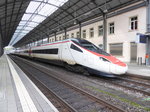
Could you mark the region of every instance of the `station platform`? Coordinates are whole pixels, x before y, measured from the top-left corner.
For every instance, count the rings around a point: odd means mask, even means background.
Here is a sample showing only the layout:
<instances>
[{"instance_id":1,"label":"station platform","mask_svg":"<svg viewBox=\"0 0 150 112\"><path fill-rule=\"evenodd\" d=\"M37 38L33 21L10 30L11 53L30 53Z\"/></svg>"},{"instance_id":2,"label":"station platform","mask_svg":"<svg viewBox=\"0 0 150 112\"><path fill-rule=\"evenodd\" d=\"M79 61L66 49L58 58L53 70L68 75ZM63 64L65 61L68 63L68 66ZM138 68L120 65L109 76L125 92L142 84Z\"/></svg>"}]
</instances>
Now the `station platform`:
<instances>
[{"instance_id":1,"label":"station platform","mask_svg":"<svg viewBox=\"0 0 150 112\"><path fill-rule=\"evenodd\" d=\"M134 75L142 76L149 77L150 77L150 66L142 65L138 65L135 63L129 63L128 65L128 69L127 73Z\"/></svg>"},{"instance_id":2,"label":"station platform","mask_svg":"<svg viewBox=\"0 0 150 112\"><path fill-rule=\"evenodd\" d=\"M44 95L32 82L21 70L10 58L5 55L4 54L1 58L0 56L0 112L58 112L58 111L53 105Z\"/></svg>"}]
</instances>

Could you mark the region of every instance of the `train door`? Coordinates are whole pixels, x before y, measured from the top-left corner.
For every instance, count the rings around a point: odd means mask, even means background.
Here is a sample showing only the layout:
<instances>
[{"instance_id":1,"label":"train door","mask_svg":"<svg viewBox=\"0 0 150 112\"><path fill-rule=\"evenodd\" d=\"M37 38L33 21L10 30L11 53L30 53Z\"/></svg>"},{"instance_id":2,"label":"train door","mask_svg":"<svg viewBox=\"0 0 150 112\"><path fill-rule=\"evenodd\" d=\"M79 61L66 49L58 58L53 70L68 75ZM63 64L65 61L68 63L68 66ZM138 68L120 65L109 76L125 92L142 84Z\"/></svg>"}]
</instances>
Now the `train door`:
<instances>
[{"instance_id":1,"label":"train door","mask_svg":"<svg viewBox=\"0 0 150 112\"><path fill-rule=\"evenodd\" d=\"M83 65L84 61L83 59L84 57L83 51L77 46L73 44L71 44L70 47L70 51L76 63L79 64Z\"/></svg>"},{"instance_id":2,"label":"train door","mask_svg":"<svg viewBox=\"0 0 150 112\"><path fill-rule=\"evenodd\" d=\"M64 61L69 64L74 64L74 60L70 51L67 43L63 43L65 44L62 44L61 49L62 49L61 56L61 60Z\"/></svg>"},{"instance_id":3,"label":"train door","mask_svg":"<svg viewBox=\"0 0 150 112\"><path fill-rule=\"evenodd\" d=\"M86 56L87 58L87 62L90 66L93 65L95 60L93 59L95 59L92 54L87 54Z\"/></svg>"}]
</instances>

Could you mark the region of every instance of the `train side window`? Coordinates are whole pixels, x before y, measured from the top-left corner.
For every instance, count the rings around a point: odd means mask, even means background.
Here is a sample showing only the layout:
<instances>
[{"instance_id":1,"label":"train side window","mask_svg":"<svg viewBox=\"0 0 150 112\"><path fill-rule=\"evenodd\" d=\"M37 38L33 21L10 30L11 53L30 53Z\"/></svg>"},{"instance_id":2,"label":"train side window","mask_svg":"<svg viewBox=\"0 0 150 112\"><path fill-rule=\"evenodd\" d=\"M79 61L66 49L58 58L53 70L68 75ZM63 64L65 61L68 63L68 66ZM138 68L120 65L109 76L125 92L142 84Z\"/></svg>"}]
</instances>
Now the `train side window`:
<instances>
[{"instance_id":1,"label":"train side window","mask_svg":"<svg viewBox=\"0 0 150 112\"><path fill-rule=\"evenodd\" d=\"M77 51L82 52L83 52L81 49L76 46L72 44L71 44L70 48Z\"/></svg>"},{"instance_id":2,"label":"train side window","mask_svg":"<svg viewBox=\"0 0 150 112\"><path fill-rule=\"evenodd\" d=\"M58 48L53 48L55 49L45 49L37 50L33 50L32 53L36 53L45 54L58 54Z\"/></svg>"}]
</instances>

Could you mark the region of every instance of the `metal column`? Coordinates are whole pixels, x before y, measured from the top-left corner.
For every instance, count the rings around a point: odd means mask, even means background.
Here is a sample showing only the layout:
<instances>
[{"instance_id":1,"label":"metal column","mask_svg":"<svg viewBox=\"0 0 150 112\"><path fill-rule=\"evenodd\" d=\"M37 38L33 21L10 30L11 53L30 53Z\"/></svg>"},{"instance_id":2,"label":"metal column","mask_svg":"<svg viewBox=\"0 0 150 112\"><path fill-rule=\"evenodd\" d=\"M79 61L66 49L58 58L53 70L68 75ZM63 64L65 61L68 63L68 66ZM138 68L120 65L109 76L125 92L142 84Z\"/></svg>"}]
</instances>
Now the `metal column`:
<instances>
[{"instance_id":1,"label":"metal column","mask_svg":"<svg viewBox=\"0 0 150 112\"><path fill-rule=\"evenodd\" d=\"M146 57L145 55L146 59L146 65L150 65L150 35L147 36L146 47ZM148 57L147 58L147 56L148 56Z\"/></svg>"},{"instance_id":2,"label":"metal column","mask_svg":"<svg viewBox=\"0 0 150 112\"><path fill-rule=\"evenodd\" d=\"M79 23L79 38L81 38L81 34L82 30L81 32L82 28L80 21Z\"/></svg>"},{"instance_id":3,"label":"metal column","mask_svg":"<svg viewBox=\"0 0 150 112\"><path fill-rule=\"evenodd\" d=\"M43 41L43 37L42 40L42 45L44 42Z\"/></svg>"},{"instance_id":4,"label":"metal column","mask_svg":"<svg viewBox=\"0 0 150 112\"><path fill-rule=\"evenodd\" d=\"M103 30L104 28L103 37L103 50L106 51L107 51L107 14L105 13L103 13Z\"/></svg>"},{"instance_id":5,"label":"metal column","mask_svg":"<svg viewBox=\"0 0 150 112\"><path fill-rule=\"evenodd\" d=\"M3 53L3 47L2 49L3 45L1 44L3 44L1 36L0 37L0 44L1 42L0 47L0 57Z\"/></svg>"},{"instance_id":6,"label":"metal column","mask_svg":"<svg viewBox=\"0 0 150 112\"><path fill-rule=\"evenodd\" d=\"M36 39L34 42L34 47L36 44Z\"/></svg>"},{"instance_id":7,"label":"metal column","mask_svg":"<svg viewBox=\"0 0 150 112\"><path fill-rule=\"evenodd\" d=\"M55 36L57 36L56 32L54 33L55 37L55 41L57 41L57 37Z\"/></svg>"},{"instance_id":8,"label":"metal column","mask_svg":"<svg viewBox=\"0 0 150 112\"><path fill-rule=\"evenodd\" d=\"M67 37L67 29L66 28L64 29L65 33L65 40Z\"/></svg>"},{"instance_id":9,"label":"metal column","mask_svg":"<svg viewBox=\"0 0 150 112\"><path fill-rule=\"evenodd\" d=\"M150 65L150 0L147 0L147 34L148 34L147 38L147 42L146 45L147 43L146 48L146 55L148 55L148 58L146 58L146 65Z\"/></svg>"},{"instance_id":10,"label":"metal column","mask_svg":"<svg viewBox=\"0 0 150 112\"><path fill-rule=\"evenodd\" d=\"M48 37L48 44L50 41L50 39L49 41L50 37Z\"/></svg>"},{"instance_id":11,"label":"metal column","mask_svg":"<svg viewBox=\"0 0 150 112\"><path fill-rule=\"evenodd\" d=\"M147 33L150 33L150 0L147 0Z\"/></svg>"},{"instance_id":12,"label":"metal column","mask_svg":"<svg viewBox=\"0 0 150 112\"><path fill-rule=\"evenodd\" d=\"M4 51L3 50L3 43L4 45L3 40L4 39L3 36L1 23L1 18L0 21L0 57L2 55Z\"/></svg>"}]
</instances>

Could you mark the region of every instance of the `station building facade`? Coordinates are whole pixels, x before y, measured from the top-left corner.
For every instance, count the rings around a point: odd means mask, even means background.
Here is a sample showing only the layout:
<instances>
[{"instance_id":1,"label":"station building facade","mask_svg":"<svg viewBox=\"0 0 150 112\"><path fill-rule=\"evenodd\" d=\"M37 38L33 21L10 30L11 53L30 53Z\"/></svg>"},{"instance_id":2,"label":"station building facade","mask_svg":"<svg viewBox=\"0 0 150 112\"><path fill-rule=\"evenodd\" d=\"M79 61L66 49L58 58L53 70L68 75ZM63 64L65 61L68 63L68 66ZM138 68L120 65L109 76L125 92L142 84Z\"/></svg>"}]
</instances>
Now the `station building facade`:
<instances>
[{"instance_id":1,"label":"station building facade","mask_svg":"<svg viewBox=\"0 0 150 112\"><path fill-rule=\"evenodd\" d=\"M146 6L141 6L143 7L136 8L134 9L120 14L107 18L107 52L110 53L115 56L119 59L123 61L128 63L128 62L132 63L138 62L139 59L141 59L141 63L145 63L146 48L146 44L142 43L137 43L136 41L137 33L145 34L146 33L147 17L147 10ZM87 24L88 21L84 23L83 22L81 33L81 38L83 38L90 41L96 45L102 47L103 41L103 20L100 20L101 17L97 18L94 19L99 19L99 21L93 22L89 22L89 24ZM66 38L70 38L75 37L73 38L80 37L79 30L79 26L77 25L75 26L67 29L67 34ZM56 36L57 41L58 40L62 40L65 39L65 33L63 32L58 32ZM50 43L51 42L55 41L55 37L53 34L49 39ZM127 7L133 7L131 6L133 5L129 6ZM112 13L118 13L116 12L118 11L114 12ZM89 20L92 21L94 20Z\"/></svg>"}]
</instances>

